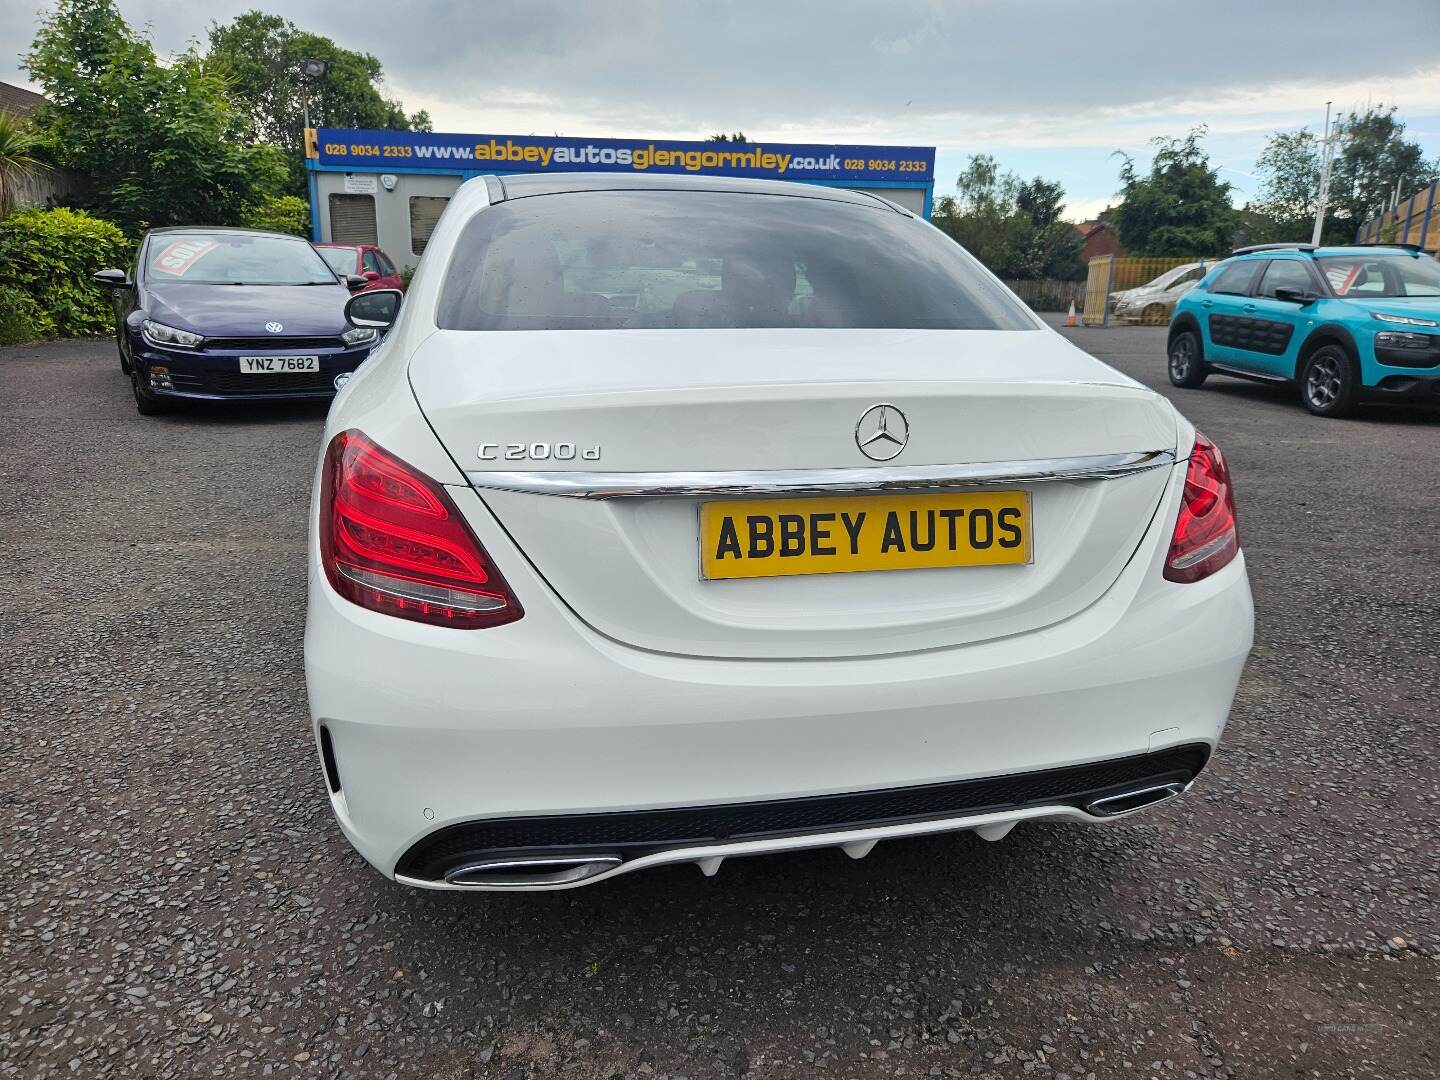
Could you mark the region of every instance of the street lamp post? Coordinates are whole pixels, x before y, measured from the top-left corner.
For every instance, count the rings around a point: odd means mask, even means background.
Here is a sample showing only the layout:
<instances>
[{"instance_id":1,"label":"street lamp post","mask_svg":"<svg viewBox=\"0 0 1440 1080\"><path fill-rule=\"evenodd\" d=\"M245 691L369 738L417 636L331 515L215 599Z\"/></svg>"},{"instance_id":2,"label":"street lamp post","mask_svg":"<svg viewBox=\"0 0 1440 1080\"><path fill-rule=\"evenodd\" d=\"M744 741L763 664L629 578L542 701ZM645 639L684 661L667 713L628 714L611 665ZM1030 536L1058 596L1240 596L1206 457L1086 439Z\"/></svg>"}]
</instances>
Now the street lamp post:
<instances>
[{"instance_id":1,"label":"street lamp post","mask_svg":"<svg viewBox=\"0 0 1440 1080\"><path fill-rule=\"evenodd\" d=\"M1311 243L1315 245L1319 245L1328 204L1330 184L1336 146L1339 140L1340 128L1340 121L1337 117L1333 129L1331 123L1331 102L1327 102L1326 120L1322 141L1322 162L1316 216Z\"/></svg>"},{"instance_id":2,"label":"street lamp post","mask_svg":"<svg viewBox=\"0 0 1440 1080\"><path fill-rule=\"evenodd\" d=\"M300 78L300 83L304 121L304 127L308 131L310 127L309 103L310 87L324 77L328 69L327 61L311 58L301 60L297 66L297 72Z\"/></svg>"},{"instance_id":3,"label":"street lamp post","mask_svg":"<svg viewBox=\"0 0 1440 1080\"><path fill-rule=\"evenodd\" d=\"M311 145L310 139L311 121L309 109L311 86L323 79L328 69L328 61L312 58L301 59L296 68L302 100L304 126L300 145L310 206L312 240L320 240L322 235L318 208L318 197L316 175L311 169L310 153Z\"/></svg>"}]
</instances>

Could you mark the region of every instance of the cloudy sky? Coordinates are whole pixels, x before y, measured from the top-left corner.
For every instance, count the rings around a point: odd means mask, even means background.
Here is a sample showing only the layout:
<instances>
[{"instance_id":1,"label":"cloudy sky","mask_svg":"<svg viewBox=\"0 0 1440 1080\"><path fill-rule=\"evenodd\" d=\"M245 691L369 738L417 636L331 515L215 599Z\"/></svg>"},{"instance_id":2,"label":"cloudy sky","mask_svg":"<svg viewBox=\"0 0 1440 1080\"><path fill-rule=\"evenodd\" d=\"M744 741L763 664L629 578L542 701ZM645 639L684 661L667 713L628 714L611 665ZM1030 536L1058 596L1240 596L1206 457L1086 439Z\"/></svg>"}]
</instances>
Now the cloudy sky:
<instances>
[{"instance_id":1,"label":"cloudy sky","mask_svg":"<svg viewBox=\"0 0 1440 1080\"><path fill-rule=\"evenodd\" d=\"M158 49L168 53L204 36L206 25L258 5L382 59L391 95L431 113L437 130L481 133L690 138L741 128L753 139L937 146L937 195L950 189L970 153L990 153L1016 172L1058 179L1068 191L1070 216L1089 216L1109 201L1117 187L1115 149L1146 158L1149 138L1208 124L1210 151L1242 201L1255 187L1253 160L1271 131L1301 126L1320 127L1327 98L1344 108L1374 102L1394 103L1429 156L1440 154L1440 0L1391 0L1383 6L1313 0L1305 3L1211 0L1205 4L947 0L736 0L612 0L604 4L550 0L287 0L284 5L223 0L118 0L131 25L148 26ZM33 35L40 0L0 3L0 80L29 84L18 57Z\"/></svg>"}]
</instances>

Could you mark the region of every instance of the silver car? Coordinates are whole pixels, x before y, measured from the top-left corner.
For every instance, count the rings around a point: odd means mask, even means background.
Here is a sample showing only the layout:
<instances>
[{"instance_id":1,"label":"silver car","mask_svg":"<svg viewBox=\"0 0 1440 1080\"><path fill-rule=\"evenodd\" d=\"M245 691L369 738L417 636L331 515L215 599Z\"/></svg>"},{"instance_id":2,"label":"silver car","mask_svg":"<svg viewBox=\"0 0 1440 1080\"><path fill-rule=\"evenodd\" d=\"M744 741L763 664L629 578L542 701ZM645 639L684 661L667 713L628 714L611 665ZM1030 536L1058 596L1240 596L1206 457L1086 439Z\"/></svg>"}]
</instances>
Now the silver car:
<instances>
[{"instance_id":1,"label":"silver car","mask_svg":"<svg viewBox=\"0 0 1440 1080\"><path fill-rule=\"evenodd\" d=\"M1112 314L1119 319L1138 321L1151 324L1163 324L1169 321L1175 305L1179 298L1202 279L1216 263L1212 261L1185 264L1168 270L1144 285L1110 294Z\"/></svg>"}]
</instances>

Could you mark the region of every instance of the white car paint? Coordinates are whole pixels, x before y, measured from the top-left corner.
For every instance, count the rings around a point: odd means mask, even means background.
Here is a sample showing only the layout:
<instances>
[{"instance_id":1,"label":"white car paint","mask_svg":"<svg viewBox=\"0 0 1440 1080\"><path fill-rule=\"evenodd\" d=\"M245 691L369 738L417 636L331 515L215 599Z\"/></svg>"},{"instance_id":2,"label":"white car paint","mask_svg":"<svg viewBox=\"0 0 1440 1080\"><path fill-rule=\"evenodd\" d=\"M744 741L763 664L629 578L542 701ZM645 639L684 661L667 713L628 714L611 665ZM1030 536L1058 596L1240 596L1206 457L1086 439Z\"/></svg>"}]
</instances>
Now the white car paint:
<instances>
[{"instance_id":1,"label":"white car paint","mask_svg":"<svg viewBox=\"0 0 1440 1080\"><path fill-rule=\"evenodd\" d=\"M1219 740L1251 641L1253 617L1243 555L1201 581L1181 585L1162 576L1196 432L1163 398L1074 348L1042 323L1023 331L810 330L600 330L461 332L435 326L441 280L463 225L490 205L483 180L463 185L438 225L395 328L334 401L324 439L354 429L442 485L525 609L523 619L473 631L421 624L360 607L337 594L320 567L320 506L312 507L305 669L315 732L328 731L342 783L330 798L342 830L363 856L388 877L410 847L445 826L481 820L747 803L1028 773ZM696 571L696 497L579 500L488 486L487 476L602 470L621 473L873 467L853 441L857 417L881 400L900 405L914 434L899 463L918 467L1163 450L1178 460L1118 479L1033 482L1035 565L813 576L751 581L701 581ZM519 887L571 888L663 862L691 861L710 874L724 857L835 844L858 858L877 839L967 828L996 839L1018 820L1107 820L1062 803L672 848L625 861L583 879ZM482 458L482 444L600 446L599 461ZM400 876L408 884L436 888L505 888L511 885L464 885Z\"/></svg>"}]
</instances>

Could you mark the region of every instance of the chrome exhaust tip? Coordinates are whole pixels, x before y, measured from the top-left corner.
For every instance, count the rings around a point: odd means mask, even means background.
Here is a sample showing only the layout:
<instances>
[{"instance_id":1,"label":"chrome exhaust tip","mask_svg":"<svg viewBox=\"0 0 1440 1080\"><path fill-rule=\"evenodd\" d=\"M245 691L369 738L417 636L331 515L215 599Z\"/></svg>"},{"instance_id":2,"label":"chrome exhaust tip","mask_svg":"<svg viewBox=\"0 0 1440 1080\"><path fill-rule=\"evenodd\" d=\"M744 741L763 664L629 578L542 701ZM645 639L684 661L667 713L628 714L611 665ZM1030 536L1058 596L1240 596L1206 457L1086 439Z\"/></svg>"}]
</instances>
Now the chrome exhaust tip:
<instances>
[{"instance_id":1,"label":"chrome exhaust tip","mask_svg":"<svg viewBox=\"0 0 1440 1080\"><path fill-rule=\"evenodd\" d=\"M1113 794L1084 803L1084 809L1093 816L1109 818L1124 816L1177 797L1186 790L1187 784L1177 781L1154 784Z\"/></svg>"},{"instance_id":2,"label":"chrome exhaust tip","mask_svg":"<svg viewBox=\"0 0 1440 1080\"><path fill-rule=\"evenodd\" d=\"M622 861L621 856L610 854L577 854L503 857L462 864L446 872L444 880L451 885L494 888L505 887L533 889L566 885L592 878L618 867Z\"/></svg>"}]
</instances>

